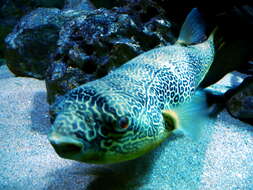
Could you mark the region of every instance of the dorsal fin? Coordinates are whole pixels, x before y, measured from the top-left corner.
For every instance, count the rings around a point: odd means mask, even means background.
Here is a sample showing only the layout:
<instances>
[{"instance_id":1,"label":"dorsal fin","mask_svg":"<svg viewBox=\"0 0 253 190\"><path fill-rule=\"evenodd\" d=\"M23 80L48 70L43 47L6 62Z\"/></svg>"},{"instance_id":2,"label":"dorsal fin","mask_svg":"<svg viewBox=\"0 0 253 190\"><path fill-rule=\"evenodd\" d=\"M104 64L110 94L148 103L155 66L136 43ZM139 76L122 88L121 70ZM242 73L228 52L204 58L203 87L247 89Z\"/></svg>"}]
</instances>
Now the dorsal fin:
<instances>
[{"instance_id":1,"label":"dorsal fin","mask_svg":"<svg viewBox=\"0 0 253 190\"><path fill-rule=\"evenodd\" d=\"M204 20L202 15L197 8L195 8L191 10L191 11L186 18L186 19L181 28L180 32L179 37L176 43L187 45L200 43L204 41L207 37L206 36L206 29L207 27Z\"/></svg>"}]
</instances>

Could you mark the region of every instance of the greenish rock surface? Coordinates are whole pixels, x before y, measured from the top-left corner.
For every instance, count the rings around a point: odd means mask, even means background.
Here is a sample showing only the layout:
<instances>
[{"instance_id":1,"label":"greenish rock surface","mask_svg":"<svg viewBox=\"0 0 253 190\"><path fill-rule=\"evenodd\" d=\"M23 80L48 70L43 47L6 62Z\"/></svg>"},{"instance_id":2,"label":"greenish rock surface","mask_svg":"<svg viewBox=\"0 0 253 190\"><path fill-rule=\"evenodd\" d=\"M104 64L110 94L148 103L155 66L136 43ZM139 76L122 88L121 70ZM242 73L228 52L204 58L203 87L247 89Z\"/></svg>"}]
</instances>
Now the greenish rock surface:
<instances>
[{"instance_id":1,"label":"greenish rock surface","mask_svg":"<svg viewBox=\"0 0 253 190\"><path fill-rule=\"evenodd\" d=\"M50 125L48 111L48 105L46 102L46 90L44 81L28 78L15 77L0 80L0 135L1 141L0 158L0 189L25 189L30 190L59 189L66 190L70 189L83 190L98 190L102 189L107 190L147 190L151 189L164 190L208 190L212 189L217 190L233 190L237 189L250 190L253 188L253 127L233 118L225 111L219 114L217 118L212 120L205 126L203 126L203 132L199 141L195 142L182 134L178 133L172 136L158 148L152 152L138 159L132 161L114 165L92 165L59 158L51 146L47 139L47 134L50 129ZM221 86L236 86L243 80L240 74L232 74L218 83ZM3 73L1 69L0 77Z\"/></svg>"}]
</instances>

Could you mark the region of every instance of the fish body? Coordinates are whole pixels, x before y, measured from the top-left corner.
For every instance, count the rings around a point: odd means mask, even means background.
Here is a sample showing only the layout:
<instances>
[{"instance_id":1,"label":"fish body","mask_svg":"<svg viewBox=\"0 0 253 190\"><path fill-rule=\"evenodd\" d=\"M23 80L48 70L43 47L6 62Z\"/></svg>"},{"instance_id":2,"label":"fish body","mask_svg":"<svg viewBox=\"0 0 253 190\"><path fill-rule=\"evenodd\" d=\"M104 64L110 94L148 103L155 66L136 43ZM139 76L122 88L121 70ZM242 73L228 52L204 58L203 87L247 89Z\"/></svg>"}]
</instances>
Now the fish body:
<instances>
[{"instance_id":1,"label":"fish body","mask_svg":"<svg viewBox=\"0 0 253 190\"><path fill-rule=\"evenodd\" d=\"M175 129L179 128L184 122L180 114L181 105L186 105L191 102L198 86L203 79L213 61L215 52L213 38L212 34L208 39L200 43L193 45L185 45L194 38L183 41L179 38L178 42L174 45L157 48L144 53L129 61L102 78L85 84L79 87L74 89L64 96L64 98L55 104L55 109L58 114L54 122L49 138L56 151L61 157L91 163L114 163L134 159L153 149L166 139ZM183 40L188 37L183 33Z\"/></svg>"}]
</instances>

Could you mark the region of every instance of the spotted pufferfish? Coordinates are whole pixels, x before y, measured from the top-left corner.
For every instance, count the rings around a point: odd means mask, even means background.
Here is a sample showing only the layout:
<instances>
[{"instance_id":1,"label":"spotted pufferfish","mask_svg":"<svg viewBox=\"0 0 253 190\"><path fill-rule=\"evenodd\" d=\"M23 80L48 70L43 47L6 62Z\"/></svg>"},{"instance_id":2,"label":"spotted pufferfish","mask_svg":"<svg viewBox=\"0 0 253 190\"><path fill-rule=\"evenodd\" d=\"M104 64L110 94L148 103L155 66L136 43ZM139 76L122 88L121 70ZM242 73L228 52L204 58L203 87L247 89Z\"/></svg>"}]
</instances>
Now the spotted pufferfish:
<instances>
[{"instance_id":1,"label":"spotted pufferfish","mask_svg":"<svg viewBox=\"0 0 253 190\"><path fill-rule=\"evenodd\" d=\"M209 37L205 37L205 25L202 17L199 11L195 8L189 14L181 29L179 37L175 44L150 50L134 58L108 74L102 78L85 84L72 90L54 104L54 108L57 114L50 133L48 136L50 142L59 156L65 158L75 160L82 162L101 164L121 162L134 159L148 152L156 147L170 136L175 131L179 130L193 138L197 138L203 121L205 116L205 98L203 94L197 90L198 86L205 76L213 61L215 52L214 39L214 31Z\"/></svg>"}]
</instances>

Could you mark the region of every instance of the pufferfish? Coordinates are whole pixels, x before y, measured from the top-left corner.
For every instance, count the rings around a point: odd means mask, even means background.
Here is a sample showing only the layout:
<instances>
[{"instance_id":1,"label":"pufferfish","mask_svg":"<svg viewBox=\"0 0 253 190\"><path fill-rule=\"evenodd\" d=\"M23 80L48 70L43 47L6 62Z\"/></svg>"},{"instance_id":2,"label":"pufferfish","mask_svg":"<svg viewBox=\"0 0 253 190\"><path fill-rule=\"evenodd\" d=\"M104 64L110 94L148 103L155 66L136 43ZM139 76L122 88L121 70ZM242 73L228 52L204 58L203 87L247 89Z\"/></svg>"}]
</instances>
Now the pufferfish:
<instances>
[{"instance_id":1,"label":"pufferfish","mask_svg":"<svg viewBox=\"0 0 253 190\"><path fill-rule=\"evenodd\" d=\"M174 132L179 130L195 139L198 138L202 125L206 115L205 96L197 90L198 86L205 76L209 68L213 61L215 52L214 37L215 29L208 38L205 36L206 28L204 21L200 12L195 8L190 12L182 26L177 42L173 45L156 48L146 52L132 59L102 78L87 83L72 90L54 104L54 108L57 114L48 138L57 153L60 157L88 163L103 164L121 162L134 159L150 151L158 146L164 141Z\"/></svg>"}]
</instances>

